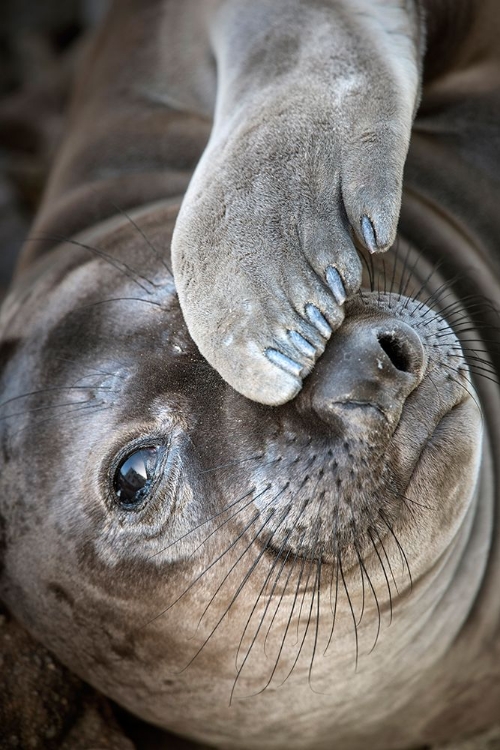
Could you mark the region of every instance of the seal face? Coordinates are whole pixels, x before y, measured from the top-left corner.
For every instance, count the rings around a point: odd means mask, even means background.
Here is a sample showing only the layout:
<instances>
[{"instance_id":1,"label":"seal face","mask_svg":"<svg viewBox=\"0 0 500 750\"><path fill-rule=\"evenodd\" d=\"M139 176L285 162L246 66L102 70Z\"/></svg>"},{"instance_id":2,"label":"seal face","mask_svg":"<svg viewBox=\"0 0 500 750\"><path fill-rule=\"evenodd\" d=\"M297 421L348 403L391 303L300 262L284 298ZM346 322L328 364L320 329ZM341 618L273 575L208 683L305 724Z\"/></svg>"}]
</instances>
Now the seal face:
<instances>
[{"instance_id":1,"label":"seal face","mask_svg":"<svg viewBox=\"0 0 500 750\"><path fill-rule=\"evenodd\" d=\"M146 250L137 272L136 235L124 219L99 237L106 259L62 246L38 267L32 282L14 291L4 310L3 340L23 335L4 372L2 487L7 534L1 593L18 617L75 672L146 720L224 747L257 746L276 721L281 724L278 746L323 747L334 725L351 732L356 716L342 716L343 690L366 708L375 698L375 685L397 686L401 665L390 659L395 641L404 655L404 679L426 668L428 635L437 651L445 651L468 610L468 601L455 611L454 627L444 637L431 616L456 570L474 507L481 442L481 418L459 341L442 316L405 290L397 272L387 293L365 289L346 304L346 320L295 401L277 408L250 402L227 385L199 354L187 333L165 263ZM315 742L289 713L289 703L310 702L317 691ZM26 312L22 325L16 314L22 304ZM354 665L366 671L360 683ZM254 729L256 705L261 721ZM255 694L251 702L234 699Z\"/></svg>"}]
</instances>

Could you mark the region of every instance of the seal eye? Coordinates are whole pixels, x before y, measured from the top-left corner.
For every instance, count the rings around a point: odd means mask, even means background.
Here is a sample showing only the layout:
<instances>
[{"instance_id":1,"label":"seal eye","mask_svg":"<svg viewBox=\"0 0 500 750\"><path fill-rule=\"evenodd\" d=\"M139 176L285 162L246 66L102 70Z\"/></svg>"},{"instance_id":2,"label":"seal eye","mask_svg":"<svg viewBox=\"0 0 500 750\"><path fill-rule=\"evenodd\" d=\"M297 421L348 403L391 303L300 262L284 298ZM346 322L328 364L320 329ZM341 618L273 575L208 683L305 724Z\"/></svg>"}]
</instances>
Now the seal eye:
<instances>
[{"instance_id":1,"label":"seal eye","mask_svg":"<svg viewBox=\"0 0 500 750\"><path fill-rule=\"evenodd\" d=\"M133 452L123 459L115 473L113 483L114 492L122 508L129 510L135 510L142 503L149 493L159 461L160 451L158 447L146 447Z\"/></svg>"}]
</instances>

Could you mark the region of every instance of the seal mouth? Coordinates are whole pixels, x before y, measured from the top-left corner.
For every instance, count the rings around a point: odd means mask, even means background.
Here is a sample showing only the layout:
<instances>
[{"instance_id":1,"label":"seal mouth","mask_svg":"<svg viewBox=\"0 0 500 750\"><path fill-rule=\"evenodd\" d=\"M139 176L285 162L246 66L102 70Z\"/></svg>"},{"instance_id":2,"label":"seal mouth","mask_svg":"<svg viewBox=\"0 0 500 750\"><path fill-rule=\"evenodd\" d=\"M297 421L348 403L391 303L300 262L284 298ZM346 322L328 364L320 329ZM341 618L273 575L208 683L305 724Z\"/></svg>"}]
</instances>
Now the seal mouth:
<instances>
[{"instance_id":1,"label":"seal mouth","mask_svg":"<svg viewBox=\"0 0 500 750\"><path fill-rule=\"evenodd\" d=\"M352 411L359 409L366 410L372 410L385 421L388 422L387 416L381 407L376 403L370 401L350 399L350 400L345 399L345 400L332 401L332 408L339 407L343 410Z\"/></svg>"}]
</instances>

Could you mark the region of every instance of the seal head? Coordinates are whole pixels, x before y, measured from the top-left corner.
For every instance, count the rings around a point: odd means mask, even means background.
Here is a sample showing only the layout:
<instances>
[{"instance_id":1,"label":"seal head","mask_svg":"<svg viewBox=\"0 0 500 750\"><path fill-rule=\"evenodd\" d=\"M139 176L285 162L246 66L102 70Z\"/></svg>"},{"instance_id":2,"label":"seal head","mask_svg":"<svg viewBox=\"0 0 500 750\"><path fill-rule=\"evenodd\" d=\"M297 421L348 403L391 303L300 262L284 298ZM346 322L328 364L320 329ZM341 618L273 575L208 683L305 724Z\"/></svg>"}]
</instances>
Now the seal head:
<instances>
[{"instance_id":1,"label":"seal head","mask_svg":"<svg viewBox=\"0 0 500 750\"><path fill-rule=\"evenodd\" d=\"M228 386L200 355L186 331L166 263L150 249L168 241L163 227L172 225L173 209L155 207L153 220L146 209L135 218L146 227L151 243L137 263L137 234L124 218L99 228L99 254L88 252L93 236L56 248L18 283L3 310L2 337L11 354L5 367L2 412L2 511L7 532L0 592L18 618L67 665L99 689L148 721L223 747L257 747L277 720L291 747L323 747L335 724L350 732L357 720L351 709L342 719L343 691L351 694L351 705L369 707L377 684L392 690L402 675L419 675L436 655L446 650L465 616L470 602L456 606L454 625L445 635L429 613L438 609L457 570L474 511L481 444L481 418L459 341L443 318L417 298L402 294L397 281L389 293L365 290L346 303L346 318L296 400L277 408L250 402ZM289 717L288 703L312 702L317 712L316 742ZM237 710L228 709L228 699L264 692L250 701L236 701ZM395 643L404 660L392 660ZM357 678L356 661L365 672Z\"/></svg>"}]
</instances>

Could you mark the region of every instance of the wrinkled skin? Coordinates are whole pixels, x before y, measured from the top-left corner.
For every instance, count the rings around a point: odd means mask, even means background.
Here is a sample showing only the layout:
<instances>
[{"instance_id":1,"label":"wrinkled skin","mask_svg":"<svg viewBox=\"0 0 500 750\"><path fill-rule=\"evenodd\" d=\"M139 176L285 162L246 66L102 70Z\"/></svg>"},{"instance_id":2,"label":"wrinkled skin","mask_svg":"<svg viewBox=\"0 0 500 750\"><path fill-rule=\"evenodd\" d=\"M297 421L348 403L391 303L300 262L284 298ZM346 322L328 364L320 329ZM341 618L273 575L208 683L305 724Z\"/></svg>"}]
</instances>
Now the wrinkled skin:
<instances>
[{"instance_id":1,"label":"wrinkled skin","mask_svg":"<svg viewBox=\"0 0 500 750\"><path fill-rule=\"evenodd\" d=\"M500 162L492 139L484 139L490 160L477 156L466 127L453 165L436 135L432 147L417 133L408 164L410 193L403 207L402 229L412 239L367 262L364 280L347 225L327 211L331 224L311 223L336 239L328 262L340 272L347 298L339 305L323 283L320 309L330 330L303 331L317 346L307 369L287 380L282 358L267 358L266 325L288 328L286 295L308 288L299 268L312 260L306 241L290 248L292 263L285 274L278 254L266 258L265 277L275 288L277 268L286 294L278 307L267 307L258 282L225 247L229 231L250 242L266 234L267 210L276 216L275 196L291 223L297 220L293 201L282 199L293 174L267 170L246 153L223 157L233 171L221 176L216 167L226 105L218 104L213 135L175 223L187 174L205 147L212 71L186 11L171 3L152 3L149 12L130 14L133 3L118 6L101 33L79 89L70 129L35 229L47 239L26 249L22 269L2 312L2 560L0 594L16 617L70 669L145 721L219 748L325 748L399 750L455 738L495 722L498 703L498 556L493 532L498 499L492 463L498 459L498 387L485 377L472 382L472 374L495 374L493 310L460 299L473 293L496 299L496 182L487 182L491 165ZM393 238L407 138L399 137L395 148L384 138L394 193L380 185L381 168L369 168L367 192L391 203L370 208L378 248L360 218L369 208L346 188L344 209L358 243L383 250ZM240 279L251 279L253 312L243 338L233 330L235 346L213 362L220 347L210 323L217 299L239 306ZM230 194L257 164L257 174L273 180L259 221L247 221L256 204L251 189L228 207L236 213L231 224L215 223L217 243L205 219L220 186ZM208 3L201 21L222 56L239 3ZM119 492L121 467L148 454L144 492L127 503ZM421 115L428 134L444 130L433 108L450 80L435 73ZM408 136L418 90L417 79L400 117L398 88L390 110ZM481 50L495 34L490 16L478 16L467 43L471 49L480 29ZM160 48L173 74L153 97L150 70L157 67ZM158 132L165 134L157 155L163 174L134 174L154 151ZM284 136L271 132L277 148L295 142L294 117L283 118ZM212 281L196 255L205 242L215 245ZM180 32L193 34L193 71L186 73ZM192 251L194 307L190 308L182 259ZM374 96L389 105L394 83L376 76ZM331 45L361 51L359 37L334 33ZM491 74L473 111L494 101L496 78ZM489 188L480 194L466 183L472 162ZM372 102L354 97L353 117L365 113L374 129ZM248 22L262 23L262 8L274 13L267 2L248 11ZM325 168L336 151L315 138ZM351 156L357 180L364 185L365 161ZM154 35L171 28L171 45L157 47ZM130 44L130 63L125 71L117 44ZM452 170L463 190L441 190ZM414 8L409 4L407 35L415 42ZM261 323L264 336L253 359L252 338ZM98 207L116 216L92 226ZM339 207L338 183L328 181L331 201ZM309 173L308 152L294 176ZM307 108L304 124L311 130L318 122ZM322 165L312 182L327 187ZM250 131L255 124L242 106L241 117ZM322 190L306 208L317 213ZM151 109L142 110L146 79ZM267 87L254 69L258 95ZM213 186L203 183L212 163ZM435 43L429 16L429 50ZM169 270L171 241L175 280ZM288 44L278 57L287 64Z\"/></svg>"}]
</instances>

